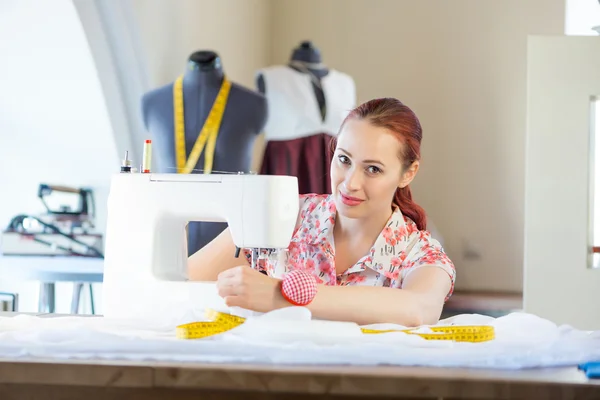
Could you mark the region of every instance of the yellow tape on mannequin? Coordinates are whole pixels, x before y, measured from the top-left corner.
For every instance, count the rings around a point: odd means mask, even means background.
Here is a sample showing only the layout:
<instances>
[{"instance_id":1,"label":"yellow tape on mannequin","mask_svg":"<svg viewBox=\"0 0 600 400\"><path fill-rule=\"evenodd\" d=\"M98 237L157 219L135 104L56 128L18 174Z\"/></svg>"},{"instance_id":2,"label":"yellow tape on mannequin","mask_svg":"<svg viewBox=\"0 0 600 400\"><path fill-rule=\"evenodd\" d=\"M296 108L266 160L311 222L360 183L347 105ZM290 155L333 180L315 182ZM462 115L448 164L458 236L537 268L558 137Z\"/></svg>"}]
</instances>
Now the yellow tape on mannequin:
<instances>
[{"instance_id":1,"label":"yellow tape on mannequin","mask_svg":"<svg viewBox=\"0 0 600 400\"><path fill-rule=\"evenodd\" d=\"M226 104L231 86L231 83L225 76L220 89L207 118L192 149L189 157L186 161L185 127L183 89L183 76L179 76L175 82L173 89L174 113L175 149L177 173L190 173L194 168L208 140L204 163L204 173L209 175L212 171L215 146Z\"/></svg>"}]
</instances>

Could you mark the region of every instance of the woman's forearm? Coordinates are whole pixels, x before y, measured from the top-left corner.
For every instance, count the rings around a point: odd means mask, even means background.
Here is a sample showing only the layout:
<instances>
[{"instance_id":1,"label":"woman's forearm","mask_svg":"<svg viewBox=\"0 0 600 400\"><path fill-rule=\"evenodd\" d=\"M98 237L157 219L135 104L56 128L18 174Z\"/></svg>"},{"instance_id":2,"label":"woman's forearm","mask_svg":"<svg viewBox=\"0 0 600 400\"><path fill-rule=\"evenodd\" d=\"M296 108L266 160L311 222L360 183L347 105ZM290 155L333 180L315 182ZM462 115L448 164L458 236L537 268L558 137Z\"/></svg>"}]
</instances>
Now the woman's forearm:
<instances>
[{"instance_id":1,"label":"woman's forearm","mask_svg":"<svg viewBox=\"0 0 600 400\"><path fill-rule=\"evenodd\" d=\"M437 322L441 311L435 304L429 304L426 298L421 294L407 290L383 287L349 286L333 286L319 285L317 294L313 301L307 306L315 318L320 319L354 322L363 325L378 323L393 323L411 327L427 324L433 324Z\"/></svg>"}]
</instances>

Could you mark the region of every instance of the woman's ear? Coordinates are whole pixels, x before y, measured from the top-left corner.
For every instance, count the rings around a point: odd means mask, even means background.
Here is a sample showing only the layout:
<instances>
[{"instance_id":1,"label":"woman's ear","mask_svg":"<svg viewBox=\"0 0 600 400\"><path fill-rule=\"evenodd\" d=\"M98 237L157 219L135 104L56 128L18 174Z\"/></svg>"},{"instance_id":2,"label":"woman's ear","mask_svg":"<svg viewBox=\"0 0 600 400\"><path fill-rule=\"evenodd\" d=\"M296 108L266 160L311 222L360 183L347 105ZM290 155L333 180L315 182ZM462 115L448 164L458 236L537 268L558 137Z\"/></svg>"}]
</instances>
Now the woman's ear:
<instances>
[{"instance_id":1,"label":"woman's ear","mask_svg":"<svg viewBox=\"0 0 600 400\"><path fill-rule=\"evenodd\" d=\"M401 182L400 180L399 187L403 188L409 185L415 177L419 169L420 164L418 160L414 161L411 165L402 175Z\"/></svg>"}]
</instances>

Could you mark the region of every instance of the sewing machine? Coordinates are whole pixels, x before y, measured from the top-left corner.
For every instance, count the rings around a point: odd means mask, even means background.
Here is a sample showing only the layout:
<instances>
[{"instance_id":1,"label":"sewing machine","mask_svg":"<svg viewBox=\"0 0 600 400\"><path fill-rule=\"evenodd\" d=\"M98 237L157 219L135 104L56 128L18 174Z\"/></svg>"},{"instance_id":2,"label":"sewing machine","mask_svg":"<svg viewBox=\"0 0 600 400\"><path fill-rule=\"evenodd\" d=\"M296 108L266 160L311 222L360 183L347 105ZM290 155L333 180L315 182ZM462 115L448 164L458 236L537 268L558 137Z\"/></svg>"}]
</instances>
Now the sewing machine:
<instances>
[{"instance_id":1,"label":"sewing machine","mask_svg":"<svg viewBox=\"0 0 600 400\"><path fill-rule=\"evenodd\" d=\"M185 230L188 221L227 222L237 248L287 248L291 239L299 210L297 177L244 174L182 174L120 173L113 175L108 200L108 212L104 268L103 299L103 315L107 317L135 319L175 319L196 318L206 307L225 308L224 300L218 296L214 282L192 282L187 279L187 246ZM240 264L244 263L243 255L239 252Z\"/></svg>"}]
</instances>

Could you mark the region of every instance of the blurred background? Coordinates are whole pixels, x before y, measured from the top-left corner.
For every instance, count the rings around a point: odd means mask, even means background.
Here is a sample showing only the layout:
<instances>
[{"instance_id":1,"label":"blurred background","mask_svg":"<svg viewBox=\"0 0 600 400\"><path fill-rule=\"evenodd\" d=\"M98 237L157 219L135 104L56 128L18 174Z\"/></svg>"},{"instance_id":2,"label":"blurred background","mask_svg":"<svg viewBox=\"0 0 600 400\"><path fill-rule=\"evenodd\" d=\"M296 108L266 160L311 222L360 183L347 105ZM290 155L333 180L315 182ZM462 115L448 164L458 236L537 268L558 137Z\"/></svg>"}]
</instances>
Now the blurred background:
<instances>
[{"instance_id":1,"label":"blurred background","mask_svg":"<svg viewBox=\"0 0 600 400\"><path fill-rule=\"evenodd\" d=\"M18 215L42 215L78 229L83 254L96 245L101 251L106 219L106 204L111 174L119 171L126 150L133 166L139 166L144 138L161 141L143 119L142 96L170 86L179 75L186 73L190 56L197 51L215 51L228 78L238 85L257 93L259 71L288 64L301 45L321 55L318 67L340 72L345 80L346 100L356 105L375 97L395 96L417 112L424 129L421 170L412 187L415 200L427 210L434 232L457 267L456 293L445 313L472 311L497 315L521 308L523 295L528 61L528 37L532 35L565 36L599 36L593 27L600 25L600 5L594 0L71 0L0 0L0 228L7 230L11 224L39 224L39 220L14 220ZM5 296L4 309L18 293L18 311L101 313L101 257L82 260L50 243L25 247L15 244L15 238L4 234L0 273L0 290ZM74 211L88 195L79 188L91 190L95 213L52 214L43 199L64 194L75 195ZM250 139L249 170L260 171L269 137L261 131ZM18 256L19 251L40 254L27 258ZM153 163L162 162L156 148ZM58 185L77 189L63 192ZM50 186L43 194L42 183Z\"/></svg>"}]
</instances>

